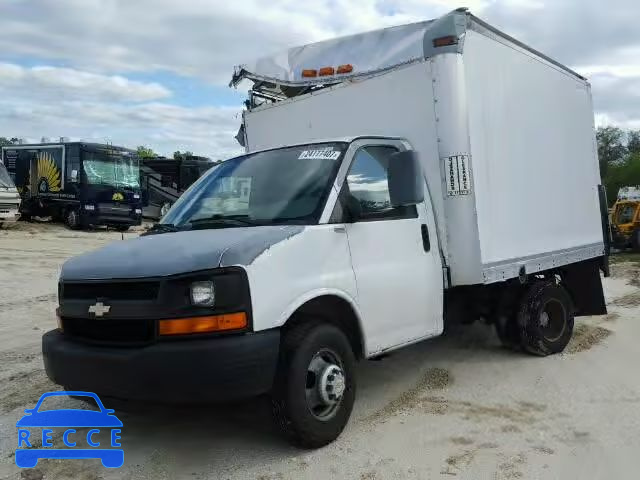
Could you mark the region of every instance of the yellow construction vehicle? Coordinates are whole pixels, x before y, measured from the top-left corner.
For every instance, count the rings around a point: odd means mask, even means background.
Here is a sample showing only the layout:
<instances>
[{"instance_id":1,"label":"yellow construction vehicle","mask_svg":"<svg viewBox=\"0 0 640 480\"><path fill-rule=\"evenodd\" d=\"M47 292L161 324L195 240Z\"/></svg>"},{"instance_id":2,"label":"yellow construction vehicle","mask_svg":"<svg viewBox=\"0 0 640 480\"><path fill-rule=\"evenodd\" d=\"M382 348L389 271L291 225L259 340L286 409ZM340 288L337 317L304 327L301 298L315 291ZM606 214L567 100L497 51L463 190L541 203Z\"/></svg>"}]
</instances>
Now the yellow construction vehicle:
<instances>
[{"instance_id":1,"label":"yellow construction vehicle","mask_svg":"<svg viewBox=\"0 0 640 480\"><path fill-rule=\"evenodd\" d=\"M640 252L640 186L634 186L632 187L623 187L619 189L617 200L612 210L611 217L612 245L617 248L632 248Z\"/></svg>"}]
</instances>

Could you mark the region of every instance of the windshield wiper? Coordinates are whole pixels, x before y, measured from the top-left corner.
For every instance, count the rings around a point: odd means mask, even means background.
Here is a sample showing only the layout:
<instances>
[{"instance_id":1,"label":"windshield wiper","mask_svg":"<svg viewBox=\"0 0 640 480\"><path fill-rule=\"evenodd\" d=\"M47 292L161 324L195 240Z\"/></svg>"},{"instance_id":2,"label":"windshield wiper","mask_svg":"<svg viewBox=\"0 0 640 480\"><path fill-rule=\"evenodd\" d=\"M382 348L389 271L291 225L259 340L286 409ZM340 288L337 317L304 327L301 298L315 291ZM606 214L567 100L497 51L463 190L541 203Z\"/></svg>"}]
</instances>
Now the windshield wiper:
<instances>
[{"instance_id":1,"label":"windshield wiper","mask_svg":"<svg viewBox=\"0 0 640 480\"><path fill-rule=\"evenodd\" d=\"M177 232L181 229L175 225L171 224L166 224L156 223L148 230L140 235L143 236L153 234L157 234L166 233Z\"/></svg>"},{"instance_id":2,"label":"windshield wiper","mask_svg":"<svg viewBox=\"0 0 640 480\"><path fill-rule=\"evenodd\" d=\"M196 219L186 223L183 226L191 229L198 228L206 228L210 226L252 226L261 225L261 223L252 220L246 215L221 215L217 214L210 217Z\"/></svg>"}]
</instances>

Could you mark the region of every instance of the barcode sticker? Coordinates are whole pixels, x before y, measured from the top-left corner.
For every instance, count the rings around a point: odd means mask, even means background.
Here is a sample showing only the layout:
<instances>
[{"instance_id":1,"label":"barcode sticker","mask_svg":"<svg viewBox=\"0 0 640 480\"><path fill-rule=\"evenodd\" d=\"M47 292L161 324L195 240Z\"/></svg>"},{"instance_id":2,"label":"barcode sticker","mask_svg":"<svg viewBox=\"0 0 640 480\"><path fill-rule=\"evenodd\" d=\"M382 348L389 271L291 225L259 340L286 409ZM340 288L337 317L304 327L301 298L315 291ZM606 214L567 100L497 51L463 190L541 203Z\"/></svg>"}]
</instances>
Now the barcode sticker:
<instances>
[{"instance_id":1,"label":"barcode sticker","mask_svg":"<svg viewBox=\"0 0 640 480\"><path fill-rule=\"evenodd\" d=\"M333 160L337 160L340 155L340 151L336 151L327 149L323 149L321 150L306 150L300 153L299 159L310 159L314 160L321 159Z\"/></svg>"},{"instance_id":2,"label":"barcode sticker","mask_svg":"<svg viewBox=\"0 0 640 480\"><path fill-rule=\"evenodd\" d=\"M471 193L471 183L469 167L469 155L453 155L445 158L445 162L447 185L447 192L448 196L467 195Z\"/></svg>"}]
</instances>

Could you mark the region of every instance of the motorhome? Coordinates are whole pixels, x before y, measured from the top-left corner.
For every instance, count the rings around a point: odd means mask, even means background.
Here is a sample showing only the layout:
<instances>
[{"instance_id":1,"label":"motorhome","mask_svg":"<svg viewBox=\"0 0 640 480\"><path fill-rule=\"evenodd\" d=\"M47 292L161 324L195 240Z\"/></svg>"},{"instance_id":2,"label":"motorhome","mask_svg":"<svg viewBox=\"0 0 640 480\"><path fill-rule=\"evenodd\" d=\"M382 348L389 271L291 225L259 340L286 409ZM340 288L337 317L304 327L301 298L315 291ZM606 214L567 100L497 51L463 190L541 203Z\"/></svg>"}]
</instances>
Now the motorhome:
<instances>
[{"instance_id":1,"label":"motorhome","mask_svg":"<svg viewBox=\"0 0 640 480\"><path fill-rule=\"evenodd\" d=\"M25 144L2 147L0 158L13 178L22 198L21 214L24 218L49 216L75 229L92 225L106 225L125 232L132 225L141 225L141 196L139 178L139 161L134 151L112 145L78 142L61 142L57 143Z\"/></svg>"}]
</instances>

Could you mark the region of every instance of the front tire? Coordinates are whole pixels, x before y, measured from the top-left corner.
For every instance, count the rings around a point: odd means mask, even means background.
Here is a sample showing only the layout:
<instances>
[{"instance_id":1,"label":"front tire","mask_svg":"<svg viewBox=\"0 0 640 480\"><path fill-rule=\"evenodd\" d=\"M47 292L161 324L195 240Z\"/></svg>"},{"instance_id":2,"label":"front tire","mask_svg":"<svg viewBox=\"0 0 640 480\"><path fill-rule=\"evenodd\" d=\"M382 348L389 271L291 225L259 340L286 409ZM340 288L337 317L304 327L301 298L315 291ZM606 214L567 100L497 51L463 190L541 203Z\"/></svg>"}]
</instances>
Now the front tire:
<instances>
[{"instance_id":1,"label":"front tire","mask_svg":"<svg viewBox=\"0 0 640 480\"><path fill-rule=\"evenodd\" d=\"M554 281L541 281L531 285L521 300L517 318L521 344L524 350L534 355L543 356L562 352L569 342L572 336L574 324L574 310L570 296L562 286Z\"/></svg>"},{"instance_id":2,"label":"front tire","mask_svg":"<svg viewBox=\"0 0 640 480\"><path fill-rule=\"evenodd\" d=\"M281 355L272 398L273 415L277 425L281 431L293 445L304 448L319 448L332 442L341 434L349 419L354 404L356 388L355 373L355 357L346 335L338 327L325 323L312 321L295 326L284 335L281 347Z\"/></svg>"}]
</instances>

